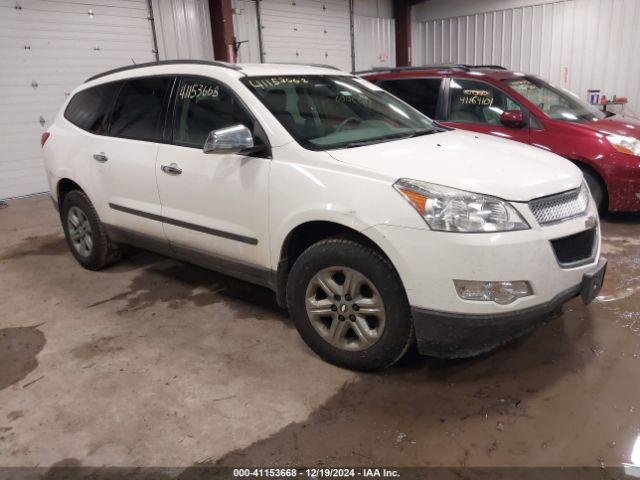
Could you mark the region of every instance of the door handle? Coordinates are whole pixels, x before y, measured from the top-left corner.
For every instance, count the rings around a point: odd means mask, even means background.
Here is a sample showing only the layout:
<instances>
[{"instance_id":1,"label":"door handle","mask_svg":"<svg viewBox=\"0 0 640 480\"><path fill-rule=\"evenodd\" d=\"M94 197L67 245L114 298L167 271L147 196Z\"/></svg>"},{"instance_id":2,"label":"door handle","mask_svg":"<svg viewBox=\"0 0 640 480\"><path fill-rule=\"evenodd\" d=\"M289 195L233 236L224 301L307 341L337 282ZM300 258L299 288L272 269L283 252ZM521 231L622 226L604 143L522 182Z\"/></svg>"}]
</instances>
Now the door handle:
<instances>
[{"instance_id":1,"label":"door handle","mask_svg":"<svg viewBox=\"0 0 640 480\"><path fill-rule=\"evenodd\" d=\"M170 165L163 165L162 164L161 169L165 174L176 176L174 175L179 175L182 173L182 169L178 167L179 166L175 163L171 163Z\"/></svg>"},{"instance_id":2,"label":"door handle","mask_svg":"<svg viewBox=\"0 0 640 480\"><path fill-rule=\"evenodd\" d=\"M103 153L105 152L102 152L93 154L94 161L95 160L102 163L106 162L108 159L108 157Z\"/></svg>"}]
</instances>

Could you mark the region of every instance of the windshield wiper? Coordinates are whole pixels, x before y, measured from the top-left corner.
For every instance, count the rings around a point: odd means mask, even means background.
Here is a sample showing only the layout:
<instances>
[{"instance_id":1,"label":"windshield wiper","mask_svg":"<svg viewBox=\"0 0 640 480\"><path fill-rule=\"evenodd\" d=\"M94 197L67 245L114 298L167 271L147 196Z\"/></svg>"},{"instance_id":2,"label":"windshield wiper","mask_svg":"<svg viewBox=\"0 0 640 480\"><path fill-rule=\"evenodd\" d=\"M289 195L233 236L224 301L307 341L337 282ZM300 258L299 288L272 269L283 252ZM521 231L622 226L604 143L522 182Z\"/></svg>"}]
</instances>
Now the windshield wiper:
<instances>
[{"instance_id":1,"label":"windshield wiper","mask_svg":"<svg viewBox=\"0 0 640 480\"><path fill-rule=\"evenodd\" d=\"M406 138L410 138L425 135L441 132L442 130L435 127L428 127L430 128L425 128L417 129L411 133L406 136Z\"/></svg>"},{"instance_id":2,"label":"windshield wiper","mask_svg":"<svg viewBox=\"0 0 640 480\"><path fill-rule=\"evenodd\" d=\"M369 145L399 139L404 139L409 138L435 133L442 131L442 130L433 127L427 128L417 129L411 132L407 133L402 133L392 134L387 136L354 142L347 143L344 148L351 148Z\"/></svg>"},{"instance_id":3,"label":"windshield wiper","mask_svg":"<svg viewBox=\"0 0 640 480\"><path fill-rule=\"evenodd\" d=\"M382 143L388 141L396 139L406 138L406 132L401 134L394 134L386 136L373 138L366 140L359 141L347 143L344 148L350 148L364 146L378 143Z\"/></svg>"}]
</instances>

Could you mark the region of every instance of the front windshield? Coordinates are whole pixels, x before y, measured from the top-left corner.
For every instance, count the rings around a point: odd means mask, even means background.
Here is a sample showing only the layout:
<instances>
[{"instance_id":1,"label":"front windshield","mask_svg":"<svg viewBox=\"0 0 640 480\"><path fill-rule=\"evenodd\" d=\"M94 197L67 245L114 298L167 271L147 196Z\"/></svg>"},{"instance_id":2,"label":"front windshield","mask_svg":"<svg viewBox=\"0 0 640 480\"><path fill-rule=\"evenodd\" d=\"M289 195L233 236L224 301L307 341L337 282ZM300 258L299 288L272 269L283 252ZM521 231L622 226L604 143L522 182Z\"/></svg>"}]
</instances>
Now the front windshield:
<instances>
[{"instance_id":1,"label":"front windshield","mask_svg":"<svg viewBox=\"0 0 640 480\"><path fill-rule=\"evenodd\" d=\"M241 80L260 99L276 118L303 147L313 150L323 150L354 147L390 140L435 132L440 130L430 119L377 86L359 78L346 76L309 75L303 76L248 77Z\"/></svg>"},{"instance_id":2,"label":"front windshield","mask_svg":"<svg viewBox=\"0 0 640 480\"><path fill-rule=\"evenodd\" d=\"M557 120L572 121L576 122L597 120L605 117L605 114L593 106L581 100L576 96L570 92L555 88L546 82L535 77L518 77L518 78L503 80L507 85L538 107L549 117Z\"/></svg>"}]
</instances>

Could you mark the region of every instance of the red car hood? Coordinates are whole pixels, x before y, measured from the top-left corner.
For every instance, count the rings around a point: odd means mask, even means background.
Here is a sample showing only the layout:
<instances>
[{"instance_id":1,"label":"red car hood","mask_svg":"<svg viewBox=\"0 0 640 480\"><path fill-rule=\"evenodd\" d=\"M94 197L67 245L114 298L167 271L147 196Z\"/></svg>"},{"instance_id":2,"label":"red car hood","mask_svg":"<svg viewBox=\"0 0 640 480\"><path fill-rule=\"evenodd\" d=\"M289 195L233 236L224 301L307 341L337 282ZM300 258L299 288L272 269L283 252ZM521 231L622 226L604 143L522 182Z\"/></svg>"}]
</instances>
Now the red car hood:
<instances>
[{"instance_id":1,"label":"red car hood","mask_svg":"<svg viewBox=\"0 0 640 480\"><path fill-rule=\"evenodd\" d=\"M640 120L631 117L627 117L620 115L615 115L613 116L583 123L576 123L578 126L607 135L614 134L628 136L640 139Z\"/></svg>"}]
</instances>

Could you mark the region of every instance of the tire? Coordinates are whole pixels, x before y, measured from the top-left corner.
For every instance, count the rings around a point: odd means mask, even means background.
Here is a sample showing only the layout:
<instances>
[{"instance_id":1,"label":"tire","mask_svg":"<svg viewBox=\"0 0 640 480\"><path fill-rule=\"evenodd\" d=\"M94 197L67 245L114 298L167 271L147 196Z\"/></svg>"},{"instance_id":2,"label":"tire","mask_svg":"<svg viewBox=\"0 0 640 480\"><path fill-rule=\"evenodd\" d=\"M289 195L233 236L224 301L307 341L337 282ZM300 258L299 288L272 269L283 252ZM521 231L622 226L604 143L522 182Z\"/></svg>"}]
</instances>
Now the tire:
<instances>
[{"instance_id":1,"label":"tire","mask_svg":"<svg viewBox=\"0 0 640 480\"><path fill-rule=\"evenodd\" d=\"M600 178L595 174L589 170L583 169L583 174L586 182L590 190L595 203L597 207L601 212L605 207L606 202L605 199L605 191L601 182Z\"/></svg>"},{"instance_id":2,"label":"tire","mask_svg":"<svg viewBox=\"0 0 640 480\"><path fill-rule=\"evenodd\" d=\"M90 270L100 270L116 262L120 257L120 250L117 245L110 241L93 205L85 193L79 190L73 190L65 196L61 212L61 220L67 243L72 254L81 266ZM84 225L80 230L73 225L77 223ZM87 236L83 234L87 231L91 241L86 240Z\"/></svg>"},{"instance_id":3,"label":"tire","mask_svg":"<svg viewBox=\"0 0 640 480\"><path fill-rule=\"evenodd\" d=\"M340 367L362 371L374 371L389 367L401 358L415 341L410 308L401 280L391 263L374 249L348 238L331 238L314 244L301 254L291 269L287 284L287 302L293 322L302 338L313 351L326 361ZM330 292L339 292L340 300L329 296ZM347 278L351 279L352 288L347 287Z\"/></svg>"}]
</instances>

